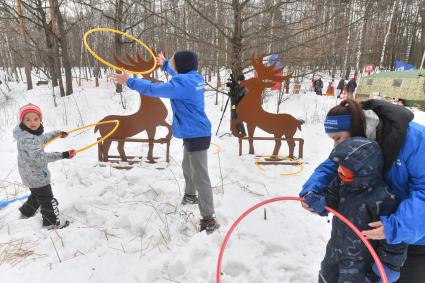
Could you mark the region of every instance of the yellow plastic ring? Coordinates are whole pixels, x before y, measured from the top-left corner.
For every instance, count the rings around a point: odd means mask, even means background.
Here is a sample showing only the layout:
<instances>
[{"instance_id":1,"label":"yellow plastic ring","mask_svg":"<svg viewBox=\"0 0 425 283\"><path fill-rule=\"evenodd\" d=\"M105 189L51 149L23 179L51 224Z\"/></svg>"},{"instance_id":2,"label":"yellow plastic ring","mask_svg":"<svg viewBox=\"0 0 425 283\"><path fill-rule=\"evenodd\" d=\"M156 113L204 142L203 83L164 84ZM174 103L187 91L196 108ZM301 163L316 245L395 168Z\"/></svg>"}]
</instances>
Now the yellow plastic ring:
<instances>
[{"instance_id":1,"label":"yellow plastic ring","mask_svg":"<svg viewBox=\"0 0 425 283\"><path fill-rule=\"evenodd\" d=\"M299 167L298 171L293 172L289 173L281 173L280 176L286 176L295 175L303 171L303 167L304 168L302 164L299 160L294 159L287 156L275 155L265 155L267 156L263 156L256 158L256 167L261 171L265 171L265 170L262 165L259 164L260 161L264 158L269 157L286 158L290 160L291 161L296 162L299 166Z\"/></svg>"},{"instance_id":2,"label":"yellow plastic ring","mask_svg":"<svg viewBox=\"0 0 425 283\"><path fill-rule=\"evenodd\" d=\"M143 42L140 40L124 32L115 29L109 28L95 28L88 31L84 34L83 42L86 48L89 52L93 56L98 60L109 67L119 71L123 71L123 70L129 73L136 74L146 74L150 73L155 70L156 66L156 60L154 52ZM92 50L88 44L87 39L88 35L92 33L98 31L106 31L115 33L123 35L135 41L144 47L152 57L154 60L154 65L149 70L138 72L127 70L124 68L118 67L108 62L104 59L99 56Z\"/></svg>"},{"instance_id":3,"label":"yellow plastic ring","mask_svg":"<svg viewBox=\"0 0 425 283\"><path fill-rule=\"evenodd\" d=\"M211 142L211 145L215 146L216 150L216 151L213 152L214 155L219 154L221 151L221 147L217 144Z\"/></svg>"},{"instance_id":4,"label":"yellow plastic ring","mask_svg":"<svg viewBox=\"0 0 425 283\"><path fill-rule=\"evenodd\" d=\"M76 153L79 153L85 150L98 144L106 139L110 136L118 129L120 122L119 120L107 120L109 121L104 121L83 126L71 130L67 132L69 134L80 130L98 125L106 124L111 123L116 123L115 127L106 135L97 141L84 147L77 150L76 149ZM60 138L61 134L51 139L44 144L44 147L46 147L51 143Z\"/></svg>"}]
</instances>

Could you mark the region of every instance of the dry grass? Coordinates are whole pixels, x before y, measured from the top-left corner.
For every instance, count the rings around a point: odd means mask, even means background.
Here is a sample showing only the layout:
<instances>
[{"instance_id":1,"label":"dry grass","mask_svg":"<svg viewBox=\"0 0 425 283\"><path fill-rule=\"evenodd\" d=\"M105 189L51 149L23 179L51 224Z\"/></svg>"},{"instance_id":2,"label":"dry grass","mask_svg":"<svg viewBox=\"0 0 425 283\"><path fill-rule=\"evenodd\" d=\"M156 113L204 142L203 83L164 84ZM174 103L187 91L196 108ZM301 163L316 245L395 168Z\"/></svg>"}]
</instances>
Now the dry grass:
<instances>
[{"instance_id":1,"label":"dry grass","mask_svg":"<svg viewBox=\"0 0 425 283\"><path fill-rule=\"evenodd\" d=\"M46 255L41 254L36 254L33 249L38 243L38 241L29 241L22 239L18 239L16 240L12 240L4 243L0 243L0 265L4 264L8 264L14 266L24 261L28 257L32 256L42 257Z\"/></svg>"},{"instance_id":2,"label":"dry grass","mask_svg":"<svg viewBox=\"0 0 425 283\"><path fill-rule=\"evenodd\" d=\"M26 194L28 193L28 188L19 183L4 180L0 180L0 199L2 200L6 200L13 199Z\"/></svg>"}]
</instances>

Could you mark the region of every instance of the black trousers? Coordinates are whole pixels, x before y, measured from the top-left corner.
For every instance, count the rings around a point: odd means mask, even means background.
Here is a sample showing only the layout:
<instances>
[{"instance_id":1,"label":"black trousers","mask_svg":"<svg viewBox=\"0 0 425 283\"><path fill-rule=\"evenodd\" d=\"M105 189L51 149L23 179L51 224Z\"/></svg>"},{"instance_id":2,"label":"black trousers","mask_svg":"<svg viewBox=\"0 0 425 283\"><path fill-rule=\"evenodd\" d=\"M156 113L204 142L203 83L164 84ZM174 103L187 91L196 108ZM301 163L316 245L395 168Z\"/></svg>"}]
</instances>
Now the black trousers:
<instances>
[{"instance_id":1,"label":"black trousers","mask_svg":"<svg viewBox=\"0 0 425 283\"><path fill-rule=\"evenodd\" d=\"M51 185L50 184L39 188L30 188L31 193L26 201L19 209L23 216L28 217L32 217L40 206L43 222L43 226L55 225L59 225L60 222L58 217L59 213L58 206L58 202L53 196Z\"/></svg>"},{"instance_id":2,"label":"black trousers","mask_svg":"<svg viewBox=\"0 0 425 283\"><path fill-rule=\"evenodd\" d=\"M405 263L401 269L401 274L400 278L396 283L418 283L425 282L425 246L409 245L408 250L407 258Z\"/></svg>"}]
</instances>

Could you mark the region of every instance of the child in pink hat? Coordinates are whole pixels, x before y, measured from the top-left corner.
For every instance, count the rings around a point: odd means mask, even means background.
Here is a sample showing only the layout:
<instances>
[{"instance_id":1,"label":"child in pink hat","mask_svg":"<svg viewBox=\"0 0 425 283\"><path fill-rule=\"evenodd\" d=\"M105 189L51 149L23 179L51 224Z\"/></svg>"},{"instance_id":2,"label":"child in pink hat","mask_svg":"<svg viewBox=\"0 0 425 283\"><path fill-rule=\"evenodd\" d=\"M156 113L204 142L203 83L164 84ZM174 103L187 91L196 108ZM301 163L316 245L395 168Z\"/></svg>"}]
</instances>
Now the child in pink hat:
<instances>
[{"instance_id":1,"label":"child in pink hat","mask_svg":"<svg viewBox=\"0 0 425 283\"><path fill-rule=\"evenodd\" d=\"M59 135L63 138L68 136L67 132L59 131L54 131L44 134L44 130L42 122L43 115L41 109L37 106L30 103L20 108L19 115L19 119L20 123L15 128L13 132L14 137L17 141L18 155L18 168L23 184L29 188L31 192L27 200L19 209L23 218L32 217L40 206L43 222L43 226L49 229L56 228L61 228L66 226L70 223L66 221L61 225L59 218L58 202L53 196L52 189L50 183L50 174L47 163L66 158L70 159L75 156L75 150L60 152L45 152L43 146L47 141Z\"/></svg>"}]
</instances>

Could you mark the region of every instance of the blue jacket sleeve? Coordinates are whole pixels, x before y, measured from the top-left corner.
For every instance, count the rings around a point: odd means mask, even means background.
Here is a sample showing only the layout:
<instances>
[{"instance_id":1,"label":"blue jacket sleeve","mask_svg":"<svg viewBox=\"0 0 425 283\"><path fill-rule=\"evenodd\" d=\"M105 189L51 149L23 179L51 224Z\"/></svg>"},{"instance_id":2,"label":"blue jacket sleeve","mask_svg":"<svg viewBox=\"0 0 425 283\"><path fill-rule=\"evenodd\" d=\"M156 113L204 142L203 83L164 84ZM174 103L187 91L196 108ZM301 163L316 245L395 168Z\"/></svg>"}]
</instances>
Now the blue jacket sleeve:
<instances>
[{"instance_id":1,"label":"blue jacket sleeve","mask_svg":"<svg viewBox=\"0 0 425 283\"><path fill-rule=\"evenodd\" d=\"M163 65L163 67L162 67L164 71L166 71L169 75L173 76L177 75L177 72L172 68L171 67L169 64L169 62L170 61L166 60Z\"/></svg>"},{"instance_id":2,"label":"blue jacket sleeve","mask_svg":"<svg viewBox=\"0 0 425 283\"><path fill-rule=\"evenodd\" d=\"M384 225L384 232L388 243L393 244L403 243L414 244L425 237L425 188L421 191L415 191L406 199L401 202L398 209L394 214L387 216L381 216L380 219Z\"/></svg>"},{"instance_id":3,"label":"blue jacket sleeve","mask_svg":"<svg viewBox=\"0 0 425 283\"><path fill-rule=\"evenodd\" d=\"M331 181L336 177L337 173L337 164L328 158L317 167L314 172L303 186L302 190L299 194L299 196L303 196L310 191L314 191L318 193L321 193L327 189Z\"/></svg>"},{"instance_id":4,"label":"blue jacket sleeve","mask_svg":"<svg viewBox=\"0 0 425 283\"><path fill-rule=\"evenodd\" d=\"M186 91L182 83L178 78L174 78L168 82L152 82L148 80L139 78L129 78L127 81L127 86L132 89L137 91L142 94L147 96L167 98L174 99L187 99L190 92Z\"/></svg>"},{"instance_id":5,"label":"blue jacket sleeve","mask_svg":"<svg viewBox=\"0 0 425 283\"><path fill-rule=\"evenodd\" d=\"M407 154L405 159L407 171L409 175L408 180L408 187L409 195L406 199L402 200L396 212L388 216L383 216L380 218L384 226L385 237L389 243L395 244L403 242L409 244L416 244L420 239L423 246L425 235L425 164L423 161L423 156L425 156L425 141L418 138Z\"/></svg>"}]
</instances>

